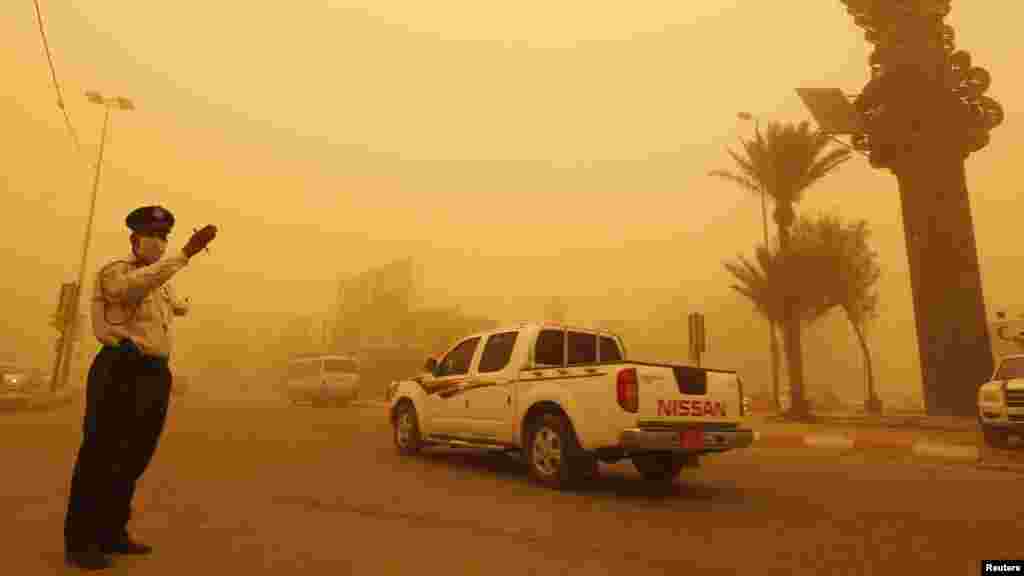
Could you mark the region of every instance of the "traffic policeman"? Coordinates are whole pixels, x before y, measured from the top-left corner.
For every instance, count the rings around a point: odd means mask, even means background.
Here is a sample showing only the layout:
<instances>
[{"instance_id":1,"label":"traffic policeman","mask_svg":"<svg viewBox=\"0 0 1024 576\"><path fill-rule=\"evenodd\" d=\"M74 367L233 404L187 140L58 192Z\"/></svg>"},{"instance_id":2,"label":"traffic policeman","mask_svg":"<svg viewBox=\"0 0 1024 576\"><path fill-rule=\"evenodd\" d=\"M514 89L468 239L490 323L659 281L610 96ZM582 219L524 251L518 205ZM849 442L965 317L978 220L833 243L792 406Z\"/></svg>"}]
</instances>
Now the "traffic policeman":
<instances>
[{"instance_id":1,"label":"traffic policeman","mask_svg":"<svg viewBox=\"0 0 1024 576\"><path fill-rule=\"evenodd\" d=\"M167 363L172 349L172 317L187 314L188 302L177 298L168 280L188 266L191 259L216 237L217 228L209 225L193 234L179 254L163 258L175 219L172 213L160 206L147 206L132 211L126 219L133 256L109 262L96 275L91 306L92 328L102 347L91 364L87 379L83 438L73 469L64 531L66 562L82 569L101 569L111 566L110 554L148 554L152 548L131 538L127 530L136 483L153 457L166 420L172 379Z\"/></svg>"}]
</instances>

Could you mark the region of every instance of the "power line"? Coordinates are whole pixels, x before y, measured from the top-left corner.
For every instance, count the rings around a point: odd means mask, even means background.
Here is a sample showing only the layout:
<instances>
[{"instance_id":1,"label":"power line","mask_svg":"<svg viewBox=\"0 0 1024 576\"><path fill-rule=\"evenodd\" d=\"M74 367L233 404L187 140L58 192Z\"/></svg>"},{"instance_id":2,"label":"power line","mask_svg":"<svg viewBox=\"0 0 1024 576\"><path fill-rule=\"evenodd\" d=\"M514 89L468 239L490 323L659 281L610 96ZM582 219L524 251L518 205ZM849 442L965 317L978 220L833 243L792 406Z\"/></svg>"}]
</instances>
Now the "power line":
<instances>
[{"instance_id":1,"label":"power line","mask_svg":"<svg viewBox=\"0 0 1024 576\"><path fill-rule=\"evenodd\" d=\"M52 56L45 30L38 0L33 0L39 29L43 45L46 55L51 75L52 80L57 96L57 104L62 113L65 125L72 139L77 154L81 152L79 140L76 132L73 127L66 109L59 81L58 81Z\"/></svg>"}]
</instances>

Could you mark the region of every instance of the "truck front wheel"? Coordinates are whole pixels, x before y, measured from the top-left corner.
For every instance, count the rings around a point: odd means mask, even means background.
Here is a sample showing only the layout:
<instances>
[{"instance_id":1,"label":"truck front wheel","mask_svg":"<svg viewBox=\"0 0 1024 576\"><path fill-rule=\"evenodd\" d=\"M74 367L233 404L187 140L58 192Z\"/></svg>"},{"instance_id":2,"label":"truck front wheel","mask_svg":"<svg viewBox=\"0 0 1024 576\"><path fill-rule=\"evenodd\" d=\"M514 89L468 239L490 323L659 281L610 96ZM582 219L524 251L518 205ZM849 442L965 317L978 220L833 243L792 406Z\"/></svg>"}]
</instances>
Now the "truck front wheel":
<instances>
[{"instance_id":1,"label":"truck front wheel","mask_svg":"<svg viewBox=\"0 0 1024 576\"><path fill-rule=\"evenodd\" d=\"M411 456L417 454L422 447L422 440L418 423L418 416L414 406L408 401L403 401L396 409L394 420L394 441L399 454L405 456Z\"/></svg>"}]
</instances>

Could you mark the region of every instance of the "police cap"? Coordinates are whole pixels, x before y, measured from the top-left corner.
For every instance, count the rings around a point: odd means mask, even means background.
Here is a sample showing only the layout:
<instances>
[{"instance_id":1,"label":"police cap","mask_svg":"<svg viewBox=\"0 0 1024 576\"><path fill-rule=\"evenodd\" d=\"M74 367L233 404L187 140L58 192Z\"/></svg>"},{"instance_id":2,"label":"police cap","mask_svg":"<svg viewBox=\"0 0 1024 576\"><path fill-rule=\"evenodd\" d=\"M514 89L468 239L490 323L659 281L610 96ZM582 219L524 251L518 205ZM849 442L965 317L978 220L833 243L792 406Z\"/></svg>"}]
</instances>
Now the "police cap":
<instances>
[{"instance_id":1,"label":"police cap","mask_svg":"<svg viewBox=\"0 0 1024 576\"><path fill-rule=\"evenodd\" d=\"M164 230L168 231L173 227L175 220L171 212L160 206L146 206L138 208L130 213L126 219L126 224L133 232L140 233L157 230Z\"/></svg>"}]
</instances>

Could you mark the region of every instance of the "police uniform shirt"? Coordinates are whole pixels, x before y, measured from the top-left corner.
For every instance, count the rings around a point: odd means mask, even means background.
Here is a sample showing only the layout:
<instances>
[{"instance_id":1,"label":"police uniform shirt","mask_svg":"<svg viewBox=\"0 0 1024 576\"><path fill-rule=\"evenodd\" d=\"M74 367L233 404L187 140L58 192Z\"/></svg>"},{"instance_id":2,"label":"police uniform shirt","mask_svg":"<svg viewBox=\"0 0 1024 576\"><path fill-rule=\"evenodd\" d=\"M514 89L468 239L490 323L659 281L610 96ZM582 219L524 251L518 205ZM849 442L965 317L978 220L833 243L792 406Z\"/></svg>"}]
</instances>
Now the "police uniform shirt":
<instances>
[{"instance_id":1,"label":"police uniform shirt","mask_svg":"<svg viewBox=\"0 0 1024 576\"><path fill-rule=\"evenodd\" d=\"M103 344L115 346L125 339L130 339L145 355L169 358L172 350L171 324L174 316L184 316L188 311L188 303L177 298L168 280L187 265L189 260L184 254L180 253L143 267L135 256L110 262L97 273L94 285L91 312L94 335Z\"/></svg>"}]
</instances>

